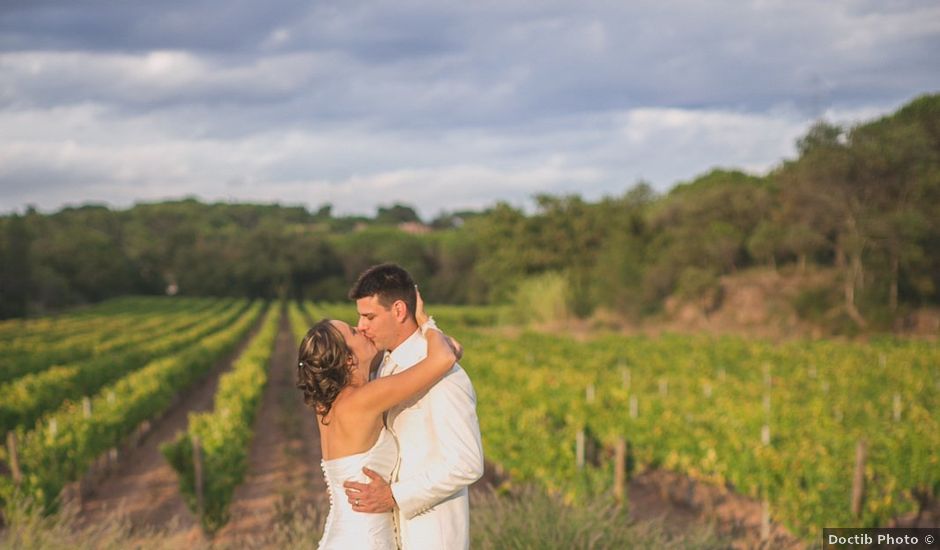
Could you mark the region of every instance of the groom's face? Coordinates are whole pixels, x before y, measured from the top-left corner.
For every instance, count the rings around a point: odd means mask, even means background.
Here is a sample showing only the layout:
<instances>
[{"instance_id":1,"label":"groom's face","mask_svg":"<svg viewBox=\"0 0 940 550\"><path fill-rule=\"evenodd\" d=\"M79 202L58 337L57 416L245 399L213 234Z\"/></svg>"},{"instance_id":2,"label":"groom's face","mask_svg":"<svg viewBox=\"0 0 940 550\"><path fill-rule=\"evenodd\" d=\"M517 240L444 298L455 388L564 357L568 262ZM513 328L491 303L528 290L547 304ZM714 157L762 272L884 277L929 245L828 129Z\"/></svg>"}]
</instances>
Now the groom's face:
<instances>
[{"instance_id":1,"label":"groom's face","mask_svg":"<svg viewBox=\"0 0 940 550\"><path fill-rule=\"evenodd\" d=\"M374 295L368 297L360 298L356 302L359 318L357 326L358 330L373 342L378 349L391 349L394 345L397 332L397 324L393 309L384 307L379 301L378 297Z\"/></svg>"}]
</instances>

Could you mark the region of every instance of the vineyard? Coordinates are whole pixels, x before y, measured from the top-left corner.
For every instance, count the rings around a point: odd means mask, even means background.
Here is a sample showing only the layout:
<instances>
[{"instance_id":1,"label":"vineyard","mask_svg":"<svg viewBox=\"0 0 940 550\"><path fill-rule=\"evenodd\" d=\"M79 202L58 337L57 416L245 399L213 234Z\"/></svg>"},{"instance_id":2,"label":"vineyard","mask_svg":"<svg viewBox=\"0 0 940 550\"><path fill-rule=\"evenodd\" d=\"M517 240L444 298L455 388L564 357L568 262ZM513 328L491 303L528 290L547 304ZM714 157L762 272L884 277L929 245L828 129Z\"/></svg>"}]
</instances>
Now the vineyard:
<instances>
[{"instance_id":1,"label":"vineyard","mask_svg":"<svg viewBox=\"0 0 940 550\"><path fill-rule=\"evenodd\" d=\"M536 479L575 498L607 490L613 477L610 461L600 457L593 468L576 468L576 440L579 430L608 448L620 435L628 441L638 467L656 466L684 473L697 480L722 485L769 503L771 516L805 537L816 536L824 525L882 525L895 516L916 508L915 493L937 495L940 490L940 398L940 350L929 344L901 343L858 346L830 343L806 343L772 346L739 340L680 337L645 339L602 338L585 344L531 333L512 341L468 333L463 336L470 352L463 363L473 375L480 396L481 422L489 457L507 466L512 477ZM850 506L858 441L868 446L868 461L864 471L867 497L858 517L853 517Z\"/></svg>"},{"instance_id":2,"label":"vineyard","mask_svg":"<svg viewBox=\"0 0 940 550\"><path fill-rule=\"evenodd\" d=\"M627 439L635 469L662 467L768 502L770 516L805 538L816 537L824 526L885 525L891 518L917 509L919 495L940 495L940 348L934 343L886 340L865 344L830 342L797 342L777 345L732 338L665 336L657 338L601 336L583 344L572 339L528 332L514 339L461 325L461 308L442 308L435 316L440 325L457 336L468 351L461 363L474 380L486 457L505 468L513 480L534 480L574 501L609 492L614 478L611 449L619 436ZM865 444L868 458L864 473L867 497L857 517L850 510L857 444ZM596 448L591 461L578 467L578 433ZM343 304L318 308L322 316L356 319Z\"/></svg>"},{"instance_id":3,"label":"vineyard","mask_svg":"<svg viewBox=\"0 0 940 550\"><path fill-rule=\"evenodd\" d=\"M56 366L34 376L42 383L31 383L31 393L15 396L21 399L4 400L6 406L43 414L35 423L25 422L10 430L4 458L12 471L12 476L0 478L0 494L6 502L17 492L27 495L47 509L54 507L57 496L67 483L77 481L96 459L118 444L143 422L158 415L170 406L176 393L193 382L220 357L230 350L242 339L261 311L261 303L240 310L233 322L224 312L205 313L202 322L162 337L140 346L149 353L130 352L125 361L102 365L95 362L68 367L62 376L90 382L84 385L63 384L60 377L42 377L47 372L55 372ZM37 394L41 403L61 403L44 409L35 403ZM90 390L91 395L74 394L72 388ZM190 307L199 310L205 309L201 303L195 302ZM190 315L187 307L177 315ZM89 339L100 336L88 333ZM10 384L17 385L21 381L13 380Z\"/></svg>"},{"instance_id":4,"label":"vineyard","mask_svg":"<svg viewBox=\"0 0 940 550\"><path fill-rule=\"evenodd\" d=\"M532 482L569 503L587 503L612 493L617 441L626 440L630 474L659 468L763 502L770 519L809 541L826 526L883 525L940 495L940 348L935 343L884 339L867 343L811 341L776 344L733 338L667 335L654 338L597 335L587 340L501 327L507 316L497 307L431 307L439 325L460 340L466 351L461 363L474 381L486 458L508 477L508 487ZM320 452L310 414L302 405L290 379L297 345L311 323L325 316L356 323L353 304L265 303L231 299L123 298L57 317L0 323L0 422L7 437L0 453L0 500L9 507L27 498L46 512L55 512L64 490L80 481L143 428L186 404L185 394L207 376L219 376L207 409L189 414L188 423L159 443L162 462L190 513L210 536L238 519L231 513L243 485L258 482L254 441L273 429L260 411L270 405L274 380L296 416L277 422L310 453ZM865 493L859 509L852 510L858 448L866 455L860 471ZM319 475L316 461L301 455L282 458L306 475Z\"/></svg>"}]
</instances>

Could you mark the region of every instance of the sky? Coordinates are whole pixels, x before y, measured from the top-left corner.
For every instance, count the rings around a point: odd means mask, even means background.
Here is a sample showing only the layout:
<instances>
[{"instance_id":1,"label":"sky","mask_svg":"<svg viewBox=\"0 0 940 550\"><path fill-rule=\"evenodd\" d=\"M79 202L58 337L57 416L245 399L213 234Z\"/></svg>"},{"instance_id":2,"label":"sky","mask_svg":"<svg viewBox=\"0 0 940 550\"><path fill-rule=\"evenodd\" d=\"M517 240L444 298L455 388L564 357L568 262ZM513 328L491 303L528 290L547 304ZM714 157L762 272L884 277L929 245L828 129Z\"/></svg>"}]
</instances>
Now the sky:
<instances>
[{"instance_id":1,"label":"sky","mask_svg":"<svg viewBox=\"0 0 940 550\"><path fill-rule=\"evenodd\" d=\"M0 212L21 211L29 204L45 211L91 202L124 208L138 202L195 196L203 200L302 204L312 209L330 203L337 214L373 214L379 205L410 204L426 219L447 211L484 208L500 201L527 208L536 193L577 194L590 200L620 195L642 179L661 192L718 166L761 174L795 155L795 142L818 118L849 125L886 115L920 94L940 92L940 3L933 0L567 1L450 1L170 0L1 0L0 5Z\"/></svg>"}]
</instances>

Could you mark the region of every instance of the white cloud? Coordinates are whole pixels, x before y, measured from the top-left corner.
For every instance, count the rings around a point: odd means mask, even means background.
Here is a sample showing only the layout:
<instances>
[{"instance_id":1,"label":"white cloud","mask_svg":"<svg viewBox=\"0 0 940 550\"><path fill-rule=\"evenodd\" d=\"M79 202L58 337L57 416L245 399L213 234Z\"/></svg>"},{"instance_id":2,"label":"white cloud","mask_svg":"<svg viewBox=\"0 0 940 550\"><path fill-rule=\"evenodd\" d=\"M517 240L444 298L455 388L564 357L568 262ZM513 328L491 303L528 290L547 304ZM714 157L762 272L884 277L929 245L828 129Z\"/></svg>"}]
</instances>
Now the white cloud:
<instances>
[{"instance_id":1,"label":"white cloud","mask_svg":"<svg viewBox=\"0 0 940 550\"><path fill-rule=\"evenodd\" d=\"M699 2L490 2L449 5L424 1L311 4L301 1L262 3L232 0L224 14L213 0L125 5L91 17L74 3L43 2L6 12L0 22L0 208L6 211L32 202L48 209L89 199L123 205L139 200L195 194L207 199L298 200L312 206L332 201L340 212L370 212L379 204L408 200L429 216L442 209L479 207L503 198L522 205L535 192L580 193L590 198L623 191L641 177L662 189L718 165L762 172L793 153L795 139L821 114L843 123L885 114L918 93L940 89L940 6L933 2L771 0Z\"/></svg>"},{"instance_id":2,"label":"white cloud","mask_svg":"<svg viewBox=\"0 0 940 550\"><path fill-rule=\"evenodd\" d=\"M301 202L312 208L329 201L341 213L374 213L376 206L401 201L414 204L425 217L446 210L483 207L501 199L525 207L536 193L578 193L590 199L623 192L642 177L662 190L719 164L762 172L793 152L793 142L811 122L793 110L760 115L733 111L643 108L589 116L567 116L501 132L490 129L457 129L435 133L395 132L364 125L340 125L316 130L256 133L236 138L212 139L172 133L178 122L161 116L115 117L102 107L85 105L45 110L0 113L0 138L7 144L0 152L0 200L8 209L29 203L48 209L80 199L125 206L142 199L151 200L195 194L209 200L245 200ZM840 113L844 117L879 113L876 108Z\"/></svg>"},{"instance_id":3,"label":"white cloud","mask_svg":"<svg viewBox=\"0 0 940 550\"><path fill-rule=\"evenodd\" d=\"M139 54L87 52L29 51L0 54L0 81L6 82L0 99L14 107L31 106L57 106L91 101L123 106L168 103L202 102L214 99L221 102L247 102L275 99L298 93L318 78L327 78L340 61L325 54L311 53L282 54L232 62L224 58L212 58L178 50L155 50Z\"/></svg>"}]
</instances>

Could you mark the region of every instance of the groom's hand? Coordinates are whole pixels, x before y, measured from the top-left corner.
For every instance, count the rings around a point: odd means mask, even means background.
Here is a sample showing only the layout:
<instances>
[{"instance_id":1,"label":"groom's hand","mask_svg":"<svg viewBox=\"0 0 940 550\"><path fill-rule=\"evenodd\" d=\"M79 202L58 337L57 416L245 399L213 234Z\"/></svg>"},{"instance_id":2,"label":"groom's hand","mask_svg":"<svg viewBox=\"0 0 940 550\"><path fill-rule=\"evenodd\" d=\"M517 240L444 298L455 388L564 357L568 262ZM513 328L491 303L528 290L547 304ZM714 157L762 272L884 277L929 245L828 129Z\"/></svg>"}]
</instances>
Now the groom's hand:
<instances>
[{"instance_id":1,"label":"groom's hand","mask_svg":"<svg viewBox=\"0 0 940 550\"><path fill-rule=\"evenodd\" d=\"M383 513L392 511L396 505L390 486L380 475L368 468L363 468L363 472L371 479L371 483L362 483L351 481L344 482L344 486L349 502L352 506L354 511L366 513Z\"/></svg>"},{"instance_id":2,"label":"groom's hand","mask_svg":"<svg viewBox=\"0 0 940 550\"><path fill-rule=\"evenodd\" d=\"M462 358L463 348L461 344L457 340L450 336L446 335L445 334L445 338L455 355L458 361Z\"/></svg>"}]
</instances>

